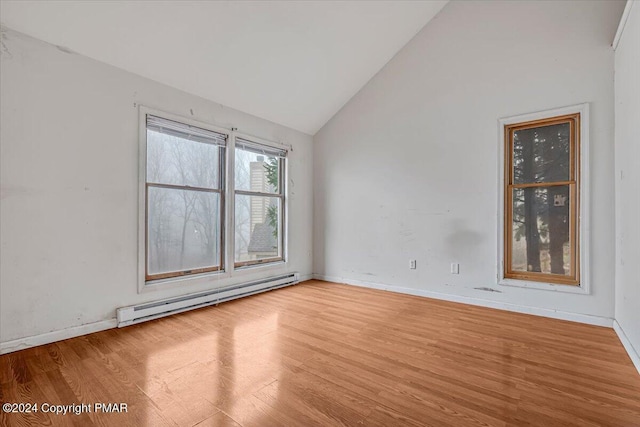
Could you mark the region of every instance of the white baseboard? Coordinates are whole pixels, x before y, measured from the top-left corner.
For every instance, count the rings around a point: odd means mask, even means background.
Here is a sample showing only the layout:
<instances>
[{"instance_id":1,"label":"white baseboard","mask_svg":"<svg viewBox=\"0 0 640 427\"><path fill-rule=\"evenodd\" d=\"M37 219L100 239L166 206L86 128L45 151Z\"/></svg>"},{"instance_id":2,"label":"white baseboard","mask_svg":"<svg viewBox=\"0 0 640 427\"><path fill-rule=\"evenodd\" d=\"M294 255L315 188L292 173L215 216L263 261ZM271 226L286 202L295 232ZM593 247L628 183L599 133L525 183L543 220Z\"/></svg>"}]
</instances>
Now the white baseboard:
<instances>
[{"instance_id":1,"label":"white baseboard","mask_svg":"<svg viewBox=\"0 0 640 427\"><path fill-rule=\"evenodd\" d=\"M55 342L117 327L117 319L111 319L77 326L57 331L53 331L42 334L27 337L4 342L0 342L0 355ZM313 278L313 274L299 275L299 283Z\"/></svg>"},{"instance_id":2,"label":"white baseboard","mask_svg":"<svg viewBox=\"0 0 640 427\"><path fill-rule=\"evenodd\" d=\"M390 286L377 283L348 279L344 278L314 274L315 279L369 288L437 299L491 308L552 318L571 321L598 326L613 327L613 319L604 317L562 311L514 304L471 297L448 294L418 289Z\"/></svg>"},{"instance_id":3,"label":"white baseboard","mask_svg":"<svg viewBox=\"0 0 640 427\"><path fill-rule=\"evenodd\" d=\"M337 277L314 274L301 276L299 281L314 279L394 292L407 294L498 309L584 323L598 326L613 327L634 364L640 373L640 357L631 344L619 324L612 319L601 317L519 305L469 297L416 289L384 285L377 283L353 280ZM84 335L117 327L116 318L97 322L4 342L0 342L0 355L24 349Z\"/></svg>"},{"instance_id":4,"label":"white baseboard","mask_svg":"<svg viewBox=\"0 0 640 427\"><path fill-rule=\"evenodd\" d=\"M615 319L613 323L613 328L621 341L623 346L628 354L632 362L640 374L640 354L634 347L626 335L620 324Z\"/></svg>"},{"instance_id":5,"label":"white baseboard","mask_svg":"<svg viewBox=\"0 0 640 427\"><path fill-rule=\"evenodd\" d=\"M300 274L299 277L299 282L302 282L310 280L314 278L314 275L312 274L306 274L304 275Z\"/></svg>"},{"instance_id":6,"label":"white baseboard","mask_svg":"<svg viewBox=\"0 0 640 427\"><path fill-rule=\"evenodd\" d=\"M0 342L0 354L4 354L50 343L80 336L117 327L117 319L111 319L82 325L60 330L4 342Z\"/></svg>"}]
</instances>

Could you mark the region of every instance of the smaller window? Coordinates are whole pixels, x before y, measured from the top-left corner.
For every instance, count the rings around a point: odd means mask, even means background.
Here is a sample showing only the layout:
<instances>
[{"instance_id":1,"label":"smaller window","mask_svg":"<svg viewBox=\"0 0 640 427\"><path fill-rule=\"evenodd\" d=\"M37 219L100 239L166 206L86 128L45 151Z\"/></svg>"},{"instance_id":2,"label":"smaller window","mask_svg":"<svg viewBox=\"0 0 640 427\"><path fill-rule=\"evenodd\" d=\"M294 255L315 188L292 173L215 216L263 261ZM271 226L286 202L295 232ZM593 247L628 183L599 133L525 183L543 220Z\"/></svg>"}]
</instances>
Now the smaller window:
<instances>
[{"instance_id":1,"label":"smaller window","mask_svg":"<svg viewBox=\"0 0 640 427\"><path fill-rule=\"evenodd\" d=\"M146 281L224 270L223 230L224 194L224 172L226 135L147 114L146 119L145 239L145 277Z\"/></svg>"},{"instance_id":2,"label":"smaller window","mask_svg":"<svg viewBox=\"0 0 640 427\"><path fill-rule=\"evenodd\" d=\"M235 175L234 179L235 189L235 267L240 267L283 260L284 236L284 168L286 151L274 148L237 137L235 145Z\"/></svg>"},{"instance_id":3,"label":"smaller window","mask_svg":"<svg viewBox=\"0 0 640 427\"><path fill-rule=\"evenodd\" d=\"M579 191L580 113L505 125L505 158L504 217L504 277L508 278L571 285L579 285L580 260L578 247L579 243Z\"/></svg>"}]
</instances>

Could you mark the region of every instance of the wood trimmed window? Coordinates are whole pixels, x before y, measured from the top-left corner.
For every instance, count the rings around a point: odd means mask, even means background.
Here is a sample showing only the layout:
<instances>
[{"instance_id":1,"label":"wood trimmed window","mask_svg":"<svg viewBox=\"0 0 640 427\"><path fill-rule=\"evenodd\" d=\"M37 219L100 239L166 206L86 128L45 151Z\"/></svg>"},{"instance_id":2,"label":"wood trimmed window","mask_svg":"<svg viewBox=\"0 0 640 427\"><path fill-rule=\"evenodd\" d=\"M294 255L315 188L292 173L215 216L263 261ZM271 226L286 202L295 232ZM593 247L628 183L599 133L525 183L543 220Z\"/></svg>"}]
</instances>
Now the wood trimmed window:
<instances>
[{"instance_id":1,"label":"wood trimmed window","mask_svg":"<svg viewBox=\"0 0 640 427\"><path fill-rule=\"evenodd\" d=\"M580 285L579 219L580 171L580 113L576 113L530 121L504 125L505 156L504 199L504 235L503 274L504 278L569 285Z\"/></svg>"},{"instance_id":2,"label":"wood trimmed window","mask_svg":"<svg viewBox=\"0 0 640 427\"><path fill-rule=\"evenodd\" d=\"M146 119L145 224L145 281L191 275L224 270L224 256L225 154L227 135L206 129L147 114Z\"/></svg>"}]
</instances>

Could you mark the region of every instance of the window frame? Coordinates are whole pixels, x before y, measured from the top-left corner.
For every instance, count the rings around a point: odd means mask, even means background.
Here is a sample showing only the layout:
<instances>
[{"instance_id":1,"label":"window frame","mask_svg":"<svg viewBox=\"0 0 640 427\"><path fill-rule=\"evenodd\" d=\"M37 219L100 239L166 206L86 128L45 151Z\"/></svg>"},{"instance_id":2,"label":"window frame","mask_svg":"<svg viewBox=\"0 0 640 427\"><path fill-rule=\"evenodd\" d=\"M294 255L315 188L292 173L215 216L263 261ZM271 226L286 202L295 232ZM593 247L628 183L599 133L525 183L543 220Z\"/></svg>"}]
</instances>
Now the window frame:
<instances>
[{"instance_id":1,"label":"window frame","mask_svg":"<svg viewBox=\"0 0 640 427\"><path fill-rule=\"evenodd\" d=\"M230 251L230 260L234 270L241 270L259 266L266 266L286 262L287 222L287 206L286 187L287 155L290 150L290 148L253 136L235 132L233 136L233 159L230 160L233 165L233 169L229 174L229 181L233 181L230 186L233 199L233 208L231 214L231 220L233 224L231 231L232 251ZM236 230L235 223L235 203L237 195L268 197L279 198L281 208L281 212L278 231L280 248L278 257L274 257L255 260L235 262L235 234ZM255 192L248 190L237 190L235 187L235 162L236 140L241 139L257 145L261 145L273 149L286 151L285 156L279 159L279 184L278 193L271 193Z\"/></svg>"},{"instance_id":2,"label":"window frame","mask_svg":"<svg viewBox=\"0 0 640 427\"><path fill-rule=\"evenodd\" d=\"M171 279L191 277L208 273L225 271L225 249L226 235L225 231L226 213L226 166L228 154L228 146L231 135L228 131L202 123L165 113L154 111L141 107L140 122L141 131L140 148L140 180L144 182L143 197L144 223L140 225L142 229L144 252L144 260L143 271L145 284ZM169 189L181 191L189 191L215 193L219 195L219 215L218 224L220 228L218 265L216 266L187 269L155 274L149 274L148 259L149 250L148 246L149 222L149 191L150 187ZM226 139L226 145L217 145L218 153L218 185L216 189L194 186L149 182L147 175L147 155L148 115L172 121L181 125L190 126L218 133L224 135Z\"/></svg>"},{"instance_id":3,"label":"window frame","mask_svg":"<svg viewBox=\"0 0 640 427\"><path fill-rule=\"evenodd\" d=\"M219 126L138 104L138 167L138 290L138 294L176 288L196 290L207 289L229 282L222 280L245 276L252 280L260 272L273 271L274 274L285 272L288 258L288 188L287 184L289 155L293 150L292 146L241 133L232 127L228 128ZM146 172L147 146L146 135L147 129L146 120L147 114L226 135L227 141L224 150L224 172L220 186L221 190L221 252L222 262L219 269L208 271L191 271L193 273L149 280L147 280L147 255L146 251L147 227L147 191ZM235 201L234 184L235 142L236 138L246 139L271 148L285 151L286 155L280 172L282 185L281 192L283 197L281 226L282 230L281 257L274 261L263 262L235 268L234 264L235 248Z\"/></svg>"},{"instance_id":4,"label":"window frame","mask_svg":"<svg viewBox=\"0 0 640 427\"><path fill-rule=\"evenodd\" d=\"M572 106L504 118L498 121L500 139L499 154L498 258L497 271L498 284L503 285L575 293L590 293L589 266L589 224L588 220L589 198L588 190L589 186L589 137L588 133L589 113L589 105L585 103ZM573 223L570 226L570 238L572 254L572 275L565 278L557 274L515 271L511 269L512 206L510 205L514 188L527 187L550 187L555 185L568 185L570 193L570 218ZM570 164L569 178L566 182L554 181L524 184L513 184L512 160L513 156L513 132L518 130L565 123L574 119L575 127L572 126L573 139L570 143Z\"/></svg>"}]
</instances>

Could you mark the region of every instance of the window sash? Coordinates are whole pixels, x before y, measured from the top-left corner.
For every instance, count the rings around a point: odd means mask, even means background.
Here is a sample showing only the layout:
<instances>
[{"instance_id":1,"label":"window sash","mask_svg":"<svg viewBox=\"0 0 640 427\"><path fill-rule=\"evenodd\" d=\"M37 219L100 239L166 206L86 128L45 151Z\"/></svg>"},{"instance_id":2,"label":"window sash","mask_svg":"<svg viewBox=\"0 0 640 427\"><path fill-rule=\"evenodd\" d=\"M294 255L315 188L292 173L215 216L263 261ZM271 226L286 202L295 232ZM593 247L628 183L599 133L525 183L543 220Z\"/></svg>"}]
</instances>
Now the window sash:
<instances>
[{"instance_id":1,"label":"window sash","mask_svg":"<svg viewBox=\"0 0 640 427\"><path fill-rule=\"evenodd\" d=\"M253 260L241 261L237 261L235 258L236 254L234 252L234 268L238 268L262 264L284 261L284 246L285 240L284 231L285 217L284 196L275 194L240 191L236 191L236 196L251 196L270 198L279 200L278 242L278 256ZM234 206L236 206L237 197L234 200ZM233 232L237 234L237 227Z\"/></svg>"},{"instance_id":2,"label":"window sash","mask_svg":"<svg viewBox=\"0 0 640 427\"><path fill-rule=\"evenodd\" d=\"M504 215L503 274L504 278L535 281L578 286L580 282L579 213L579 195L580 191L579 176L580 113L508 125L504 125L505 137L505 155ZM514 211L513 198L514 189L549 187L556 186L569 186L569 234L570 256L570 275L565 275L528 271L514 270L512 264L513 246L513 215ZM516 131L565 123L570 123L569 148L569 180L525 183L515 184L514 149L514 135Z\"/></svg>"},{"instance_id":3,"label":"window sash","mask_svg":"<svg viewBox=\"0 0 640 427\"><path fill-rule=\"evenodd\" d=\"M145 262L145 280L147 281L163 279L219 271L224 271L224 218L224 211L225 207L224 198L224 193L219 190L207 189L195 189L191 187L186 187L170 185L147 183L145 194ZM219 223L219 239L218 244L219 248L218 265L189 269L177 270L153 274L149 274L149 205L148 200L150 187L182 191L191 191L201 193L215 193L220 196L219 205L219 217L217 222Z\"/></svg>"},{"instance_id":4,"label":"window sash","mask_svg":"<svg viewBox=\"0 0 640 427\"><path fill-rule=\"evenodd\" d=\"M575 114L514 124L505 126L505 152L508 154L504 157L508 162L505 168L507 175L505 182L509 185L520 185L539 184L538 182L515 184L514 149L514 135L516 131L568 123L570 124L569 148L569 181L576 181L578 160L577 151L577 141L579 141L579 114ZM557 181L548 181L547 184L551 184Z\"/></svg>"},{"instance_id":5,"label":"window sash","mask_svg":"<svg viewBox=\"0 0 640 427\"><path fill-rule=\"evenodd\" d=\"M504 260L505 264L504 277L507 278L527 280L549 282L562 284L579 285L579 266L578 257L579 251L577 210L577 184L569 184L569 232L570 266L569 275L529 271L517 270L513 268L513 249L512 245L514 240L513 233L513 214L514 208L513 199L514 189L519 188L514 186L509 186L508 192L505 196L505 247ZM538 188L539 186L524 187L527 188Z\"/></svg>"},{"instance_id":6,"label":"window sash","mask_svg":"<svg viewBox=\"0 0 640 427\"><path fill-rule=\"evenodd\" d=\"M235 149L242 149L242 150L271 157L285 158L288 152L284 149L269 146L238 137L235 141Z\"/></svg>"},{"instance_id":7,"label":"window sash","mask_svg":"<svg viewBox=\"0 0 640 427\"><path fill-rule=\"evenodd\" d=\"M227 135L215 131L209 130L153 115L147 113L146 124L147 130L151 130L173 136L197 142L222 146L226 146Z\"/></svg>"},{"instance_id":8,"label":"window sash","mask_svg":"<svg viewBox=\"0 0 640 427\"><path fill-rule=\"evenodd\" d=\"M278 239L278 249L279 255L276 257L264 258L255 260L239 261L235 259L236 253L233 254L234 260L234 268L239 268L265 264L284 261L285 241L286 243L285 232L286 217L284 184L285 180L285 167L286 151L282 150L277 151L281 154L276 155L276 151L268 151L271 150L277 150L263 145L239 138L236 141L235 149L239 149L278 158L279 165L278 170L278 193L261 192L246 190L234 190L234 210L236 205L236 199L238 195L274 198L279 198L279 208ZM264 147L265 151L246 150L246 143L250 143L254 147ZM233 231L234 239L237 232L238 232L236 225Z\"/></svg>"},{"instance_id":9,"label":"window sash","mask_svg":"<svg viewBox=\"0 0 640 427\"><path fill-rule=\"evenodd\" d=\"M284 180L284 168L286 155L277 154L280 152L270 151L270 148L265 146L266 151L262 151L258 149L247 149L243 146L236 143L234 150L234 164L237 158L236 154L237 150L241 150L269 157L275 157L278 162L278 180L277 191L273 192L266 191L260 192L244 189L234 189L236 194L255 195L273 196L284 195L284 190L283 186ZM252 143L253 146L257 146L260 144ZM232 177L235 181L236 176Z\"/></svg>"},{"instance_id":10,"label":"window sash","mask_svg":"<svg viewBox=\"0 0 640 427\"><path fill-rule=\"evenodd\" d=\"M171 120L150 114L146 114L145 138L148 138L148 130L152 130L192 141L214 145L218 146L218 184L217 188L149 182L145 171L145 251L144 255L145 277L145 282L164 279L181 277L213 272L225 271L225 219L226 215L225 198L226 166L226 147L227 135L213 131ZM203 193L215 193L219 195L219 211L216 220L219 231L218 241L219 255L217 261L218 265L199 268L178 270L154 274L149 274L149 191L150 187L184 191L191 191ZM148 139L145 145L148 147Z\"/></svg>"}]
</instances>

